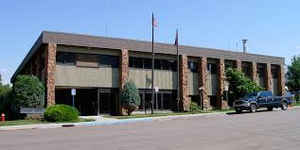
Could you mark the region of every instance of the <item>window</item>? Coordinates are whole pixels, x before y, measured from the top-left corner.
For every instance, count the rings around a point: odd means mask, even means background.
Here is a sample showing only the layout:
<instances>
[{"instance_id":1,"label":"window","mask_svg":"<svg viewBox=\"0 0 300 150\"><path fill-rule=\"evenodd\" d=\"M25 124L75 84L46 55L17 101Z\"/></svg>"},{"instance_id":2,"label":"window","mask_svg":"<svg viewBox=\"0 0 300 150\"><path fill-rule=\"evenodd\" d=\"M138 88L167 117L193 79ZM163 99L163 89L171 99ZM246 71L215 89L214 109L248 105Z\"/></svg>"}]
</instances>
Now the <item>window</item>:
<instances>
[{"instance_id":1,"label":"window","mask_svg":"<svg viewBox=\"0 0 300 150\"><path fill-rule=\"evenodd\" d=\"M76 61L75 56L75 55L74 53L62 52L58 52L56 56L56 60L58 64L74 65L75 65L75 59Z\"/></svg>"},{"instance_id":2,"label":"window","mask_svg":"<svg viewBox=\"0 0 300 150\"><path fill-rule=\"evenodd\" d=\"M144 58L144 69L152 69L152 59Z\"/></svg>"},{"instance_id":3,"label":"window","mask_svg":"<svg viewBox=\"0 0 300 150\"><path fill-rule=\"evenodd\" d=\"M188 68L189 68L191 72L197 73L198 71L198 66L196 62L189 61L188 64Z\"/></svg>"},{"instance_id":4,"label":"window","mask_svg":"<svg viewBox=\"0 0 300 150\"><path fill-rule=\"evenodd\" d=\"M265 70L264 65L259 64L258 66L257 64L257 73L259 77L264 78L265 76Z\"/></svg>"},{"instance_id":5,"label":"window","mask_svg":"<svg viewBox=\"0 0 300 150\"><path fill-rule=\"evenodd\" d=\"M99 66L102 67L107 67L118 68L119 66L119 58L118 56L104 55L100 55L99 58Z\"/></svg>"},{"instance_id":6,"label":"window","mask_svg":"<svg viewBox=\"0 0 300 150\"><path fill-rule=\"evenodd\" d=\"M129 67L134 68L148 69L152 69L152 59L150 58L145 58L129 57ZM176 71L177 66L177 62L174 60L156 59L155 60L154 65L154 69L161 70L169 70Z\"/></svg>"},{"instance_id":7,"label":"window","mask_svg":"<svg viewBox=\"0 0 300 150\"><path fill-rule=\"evenodd\" d=\"M207 66L207 70L213 74L217 74L217 64L208 63Z\"/></svg>"},{"instance_id":8,"label":"window","mask_svg":"<svg viewBox=\"0 0 300 150\"><path fill-rule=\"evenodd\" d=\"M273 66L271 68L272 78L278 78L279 74L279 69L277 67Z\"/></svg>"}]
</instances>

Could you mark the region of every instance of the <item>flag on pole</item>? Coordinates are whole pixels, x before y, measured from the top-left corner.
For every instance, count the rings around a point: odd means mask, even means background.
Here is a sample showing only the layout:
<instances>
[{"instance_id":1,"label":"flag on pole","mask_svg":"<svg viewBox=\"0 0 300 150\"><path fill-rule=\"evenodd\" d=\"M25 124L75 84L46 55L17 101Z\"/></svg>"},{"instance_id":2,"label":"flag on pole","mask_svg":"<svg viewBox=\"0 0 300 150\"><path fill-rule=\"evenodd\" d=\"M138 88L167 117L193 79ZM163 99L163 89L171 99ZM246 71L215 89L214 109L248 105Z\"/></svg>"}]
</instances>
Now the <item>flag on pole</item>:
<instances>
[{"instance_id":1,"label":"flag on pole","mask_svg":"<svg viewBox=\"0 0 300 150\"><path fill-rule=\"evenodd\" d=\"M176 33L175 41L174 45L177 46L178 46L178 30L177 28Z\"/></svg>"},{"instance_id":2,"label":"flag on pole","mask_svg":"<svg viewBox=\"0 0 300 150\"><path fill-rule=\"evenodd\" d=\"M154 27L158 27L158 22L155 18L153 14L152 17L152 26Z\"/></svg>"}]
</instances>

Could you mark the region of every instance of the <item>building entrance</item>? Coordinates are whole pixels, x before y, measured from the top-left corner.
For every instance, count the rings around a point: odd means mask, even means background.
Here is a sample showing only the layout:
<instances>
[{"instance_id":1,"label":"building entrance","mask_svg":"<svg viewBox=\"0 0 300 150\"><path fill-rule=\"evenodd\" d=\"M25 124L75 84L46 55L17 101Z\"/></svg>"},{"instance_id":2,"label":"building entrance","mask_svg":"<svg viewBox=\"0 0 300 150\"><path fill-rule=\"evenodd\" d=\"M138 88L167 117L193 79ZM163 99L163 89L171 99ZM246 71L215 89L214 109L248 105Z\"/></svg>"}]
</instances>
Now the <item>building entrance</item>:
<instances>
[{"instance_id":1,"label":"building entrance","mask_svg":"<svg viewBox=\"0 0 300 150\"><path fill-rule=\"evenodd\" d=\"M117 103L118 90L116 89L94 88L90 88L92 89L77 89L76 91L75 102L75 106L78 110L82 116L87 116L105 114L115 114L117 111ZM72 107L72 103L71 88L67 88L69 89L56 89L56 104L62 104L71 105Z\"/></svg>"}]
</instances>

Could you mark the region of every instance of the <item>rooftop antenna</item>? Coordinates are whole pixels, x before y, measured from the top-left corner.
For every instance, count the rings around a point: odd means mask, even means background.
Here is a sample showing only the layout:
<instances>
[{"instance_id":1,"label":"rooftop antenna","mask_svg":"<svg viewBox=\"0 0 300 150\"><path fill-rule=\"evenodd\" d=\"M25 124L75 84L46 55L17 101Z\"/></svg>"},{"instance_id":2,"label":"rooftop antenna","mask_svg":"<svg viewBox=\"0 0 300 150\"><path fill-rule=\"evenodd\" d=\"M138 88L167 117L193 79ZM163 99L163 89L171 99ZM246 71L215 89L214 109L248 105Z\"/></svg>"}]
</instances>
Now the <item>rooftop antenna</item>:
<instances>
[{"instance_id":1,"label":"rooftop antenna","mask_svg":"<svg viewBox=\"0 0 300 150\"><path fill-rule=\"evenodd\" d=\"M247 53L247 48L246 44L248 40L249 39L242 39L243 47L243 52L244 54Z\"/></svg>"}]
</instances>

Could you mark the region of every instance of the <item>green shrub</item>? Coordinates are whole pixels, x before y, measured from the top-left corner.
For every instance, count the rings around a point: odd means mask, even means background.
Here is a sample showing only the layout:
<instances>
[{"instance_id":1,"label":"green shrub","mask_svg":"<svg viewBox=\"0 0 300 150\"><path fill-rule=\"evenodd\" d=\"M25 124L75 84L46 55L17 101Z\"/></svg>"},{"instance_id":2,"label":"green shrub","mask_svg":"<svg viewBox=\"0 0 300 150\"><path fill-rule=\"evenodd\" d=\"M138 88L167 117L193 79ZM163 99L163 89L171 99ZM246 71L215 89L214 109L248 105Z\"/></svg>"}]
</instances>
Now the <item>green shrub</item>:
<instances>
[{"instance_id":1,"label":"green shrub","mask_svg":"<svg viewBox=\"0 0 300 150\"><path fill-rule=\"evenodd\" d=\"M54 105L47 108L44 114L44 119L50 122L61 122L70 121L74 121L78 120L79 113L77 109L73 107L66 105L60 104L62 105Z\"/></svg>"},{"instance_id":2,"label":"green shrub","mask_svg":"<svg viewBox=\"0 0 300 150\"><path fill-rule=\"evenodd\" d=\"M130 115L131 115L131 113L137 109L140 104L140 97L138 91L134 82L130 81L128 82L126 82L122 91L121 92L121 96L120 96L122 107L127 110L127 114Z\"/></svg>"},{"instance_id":3,"label":"green shrub","mask_svg":"<svg viewBox=\"0 0 300 150\"><path fill-rule=\"evenodd\" d=\"M38 78L34 76L24 75L18 75L14 84L14 92L16 101L18 102L20 107L33 107L31 108L40 107L44 107L45 101L45 88L42 82L40 82Z\"/></svg>"},{"instance_id":4,"label":"green shrub","mask_svg":"<svg viewBox=\"0 0 300 150\"><path fill-rule=\"evenodd\" d=\"M192 101L190 105L190 111L193 112L201 112L202 111L201 107L197 104L197 102Z\"/></svg>"}]
</instances>

